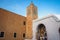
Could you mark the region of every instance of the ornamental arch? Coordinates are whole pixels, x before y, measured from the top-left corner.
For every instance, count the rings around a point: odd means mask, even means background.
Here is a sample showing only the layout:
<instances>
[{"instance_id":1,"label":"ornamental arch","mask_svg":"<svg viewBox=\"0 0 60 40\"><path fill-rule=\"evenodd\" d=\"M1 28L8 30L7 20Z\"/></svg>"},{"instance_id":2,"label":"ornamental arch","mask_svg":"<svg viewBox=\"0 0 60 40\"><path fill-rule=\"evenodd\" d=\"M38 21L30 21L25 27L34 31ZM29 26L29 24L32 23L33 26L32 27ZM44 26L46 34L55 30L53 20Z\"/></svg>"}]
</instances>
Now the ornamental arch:
<instances>
[{"instance_id":1,"label":"ornamental arch","mask_svg":"<svg viewBox=\"0 0 60 40\"><path fill-rule=\"evenodd\" d=\"M47 40L47 33L46 28L44 24L39 24L37 28L37 34L36 32L37 35L36 36L37 40Z\"/></svg>"}]
</instances>

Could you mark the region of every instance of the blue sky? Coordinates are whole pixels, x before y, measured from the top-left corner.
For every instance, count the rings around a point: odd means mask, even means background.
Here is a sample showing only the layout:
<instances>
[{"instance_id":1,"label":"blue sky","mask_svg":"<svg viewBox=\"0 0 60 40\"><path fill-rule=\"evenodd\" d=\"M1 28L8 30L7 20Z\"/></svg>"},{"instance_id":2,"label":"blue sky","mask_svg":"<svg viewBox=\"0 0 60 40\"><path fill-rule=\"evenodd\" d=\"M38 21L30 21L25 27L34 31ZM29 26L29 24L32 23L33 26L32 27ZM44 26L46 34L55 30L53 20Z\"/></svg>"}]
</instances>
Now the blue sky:
<instances>
[{"instance_id":1,"label":"blue sky","mask_svg":"<svg viewBox=\"0 0 60 40\"><path fill-rule=\"evenodd\" d=\"M38 14L39 18L45 16L49 14L60 14L60 0L4 0L0 0L0 8L3 8L10 11L20 15L26 16L26 10L27 6L29 6L31 2L32 1L33 1L34 5L37 6L38 10Z\"/></svg>"}]
</instances>

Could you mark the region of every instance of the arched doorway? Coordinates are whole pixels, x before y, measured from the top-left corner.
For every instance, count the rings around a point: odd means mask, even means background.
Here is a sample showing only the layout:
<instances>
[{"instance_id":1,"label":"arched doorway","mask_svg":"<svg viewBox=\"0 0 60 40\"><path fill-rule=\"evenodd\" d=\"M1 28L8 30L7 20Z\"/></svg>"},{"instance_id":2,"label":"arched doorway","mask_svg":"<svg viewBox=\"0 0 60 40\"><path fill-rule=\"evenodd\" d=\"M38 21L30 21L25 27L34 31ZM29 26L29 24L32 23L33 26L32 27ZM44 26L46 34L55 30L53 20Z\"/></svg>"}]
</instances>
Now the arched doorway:
<instances>
[{"instance_id":1,"label":"arched doorway","mask_svg":"<svg viewBox=\"0 0 60 40\"><path fill-rule=\"evenodd\" d=\"M47 40L47 34L46 29L44 24L39 24L37 30L37 40Z\"/></svg>"}]
</instances>

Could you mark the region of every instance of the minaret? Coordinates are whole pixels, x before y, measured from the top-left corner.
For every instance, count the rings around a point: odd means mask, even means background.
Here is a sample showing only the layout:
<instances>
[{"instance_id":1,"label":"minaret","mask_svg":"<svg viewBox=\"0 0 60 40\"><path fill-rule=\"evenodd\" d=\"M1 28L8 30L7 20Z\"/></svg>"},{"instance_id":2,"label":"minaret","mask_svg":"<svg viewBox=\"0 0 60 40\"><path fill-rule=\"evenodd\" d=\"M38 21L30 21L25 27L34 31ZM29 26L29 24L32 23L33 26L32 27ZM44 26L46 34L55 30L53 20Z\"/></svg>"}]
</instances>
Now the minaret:
<instances>
[{"instance_id":1,"label":"minaret","mask_svg":"<svg viewBox=\"0 0 60 40\"><path fill-rule=\"evenodd\" d=\"M28 39L32 39L32 32L33 34L32 29L32 21L38 18L37 8L33 3L32 1L31 3L27 8L27 15L26 26L26 38Z\"/></svg>"},{"instance_id":2,"label":"minaret","mask_svg":"<svg viewBox=\"0 0 60 40\"><path fill-rule=\"evenodd\" d=\"M37 9L37 8L33 3L32 1L31 3L27 8L27 17L29 17L30 16L33 20L38 18Z\"/></svg>"}]
</instances>

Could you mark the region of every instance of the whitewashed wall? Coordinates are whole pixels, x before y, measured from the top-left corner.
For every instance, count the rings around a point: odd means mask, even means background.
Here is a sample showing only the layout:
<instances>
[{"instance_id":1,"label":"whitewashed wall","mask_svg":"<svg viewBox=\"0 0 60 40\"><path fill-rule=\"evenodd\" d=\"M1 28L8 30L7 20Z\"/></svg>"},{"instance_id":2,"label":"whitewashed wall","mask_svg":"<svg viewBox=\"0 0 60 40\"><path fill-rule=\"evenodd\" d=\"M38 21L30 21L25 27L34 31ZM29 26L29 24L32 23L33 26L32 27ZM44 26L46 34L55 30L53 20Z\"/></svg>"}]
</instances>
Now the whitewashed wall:
<instances>
[{"instance_id":1,"label":"whitewashed wall","mask_svg":"<svg viewBox=\"0 0 60 40\"><path fill-rule=\"evenodd\" d=\"M46 28L48 40L60 40L59 37L59 31L58 31L60 26L60 22L56 21L53 16L51 16L46 18L40 19L33 21L33 39L31 40L36 40L36 36L37 28L39 24L44 24Z\"/></svg>"}]
</instances>

